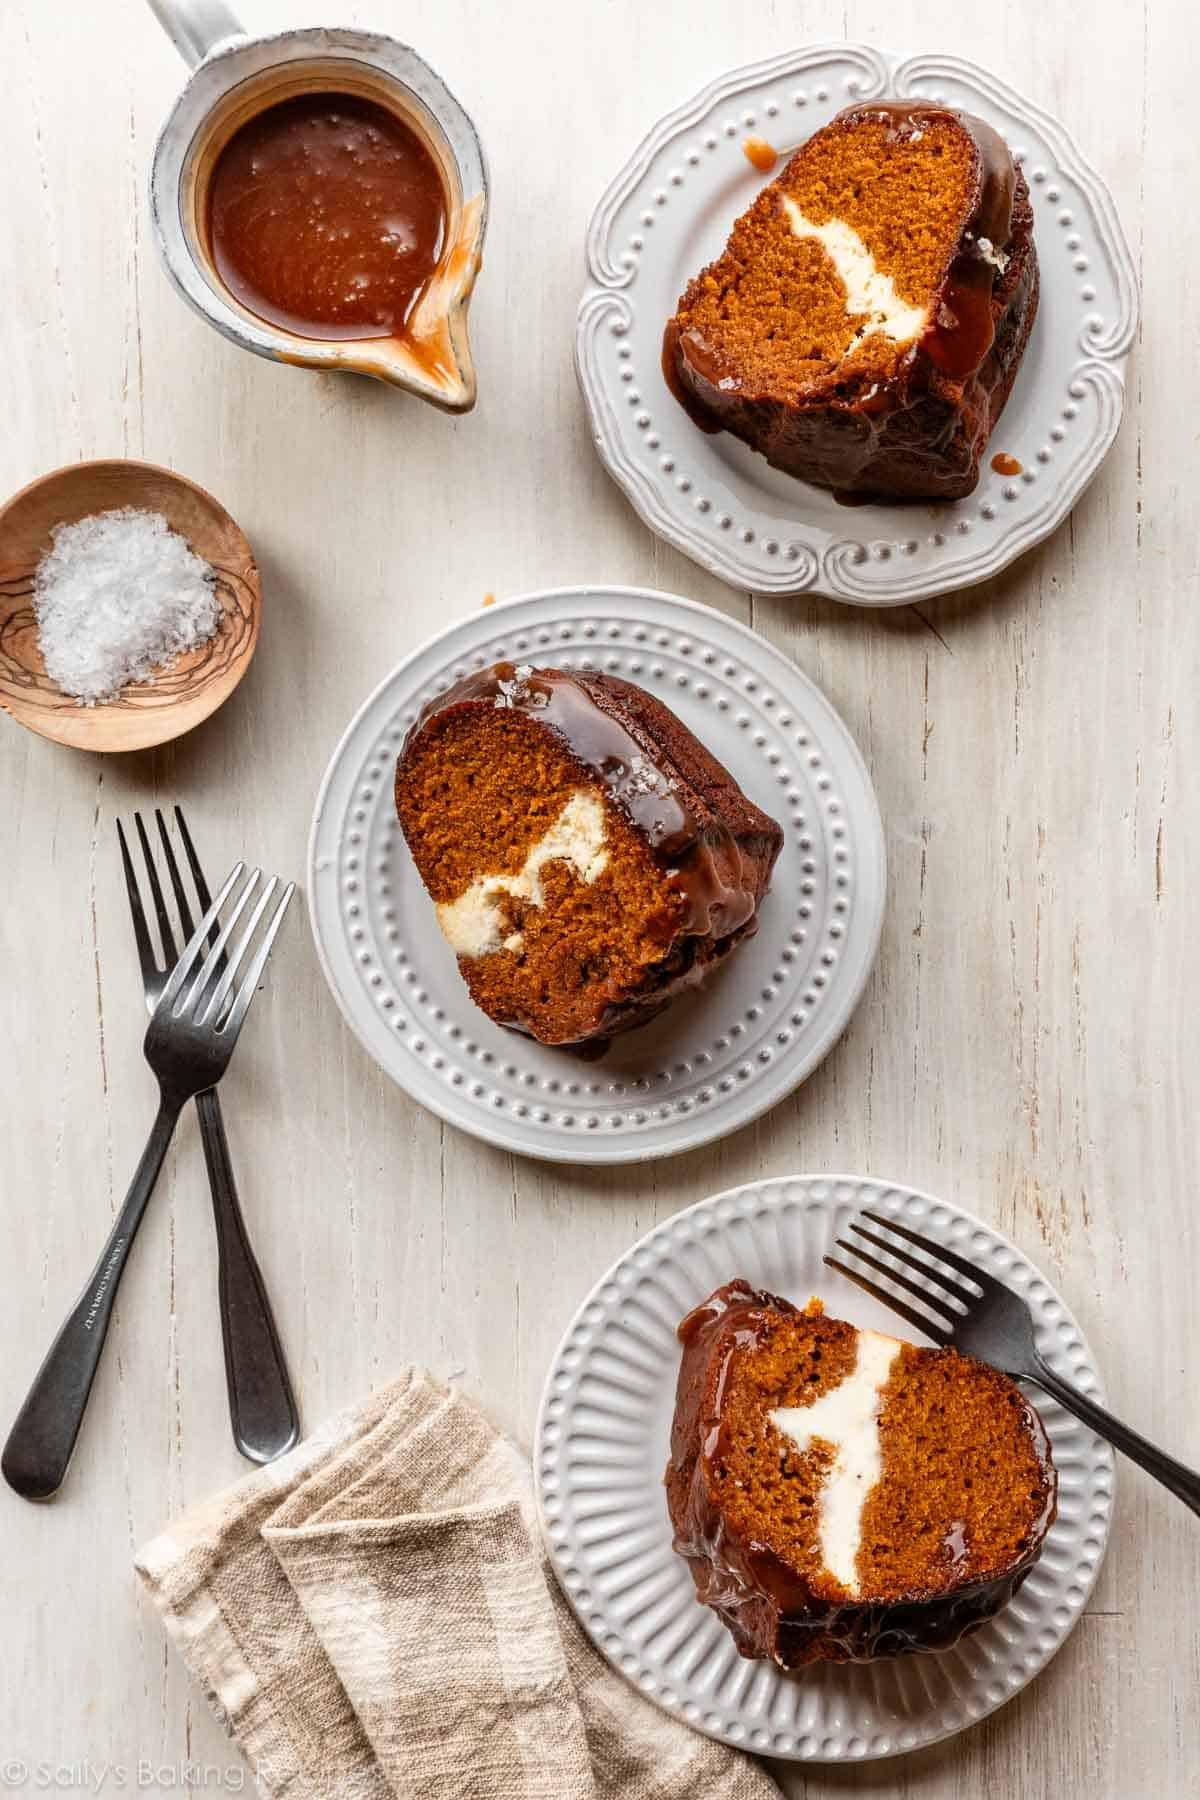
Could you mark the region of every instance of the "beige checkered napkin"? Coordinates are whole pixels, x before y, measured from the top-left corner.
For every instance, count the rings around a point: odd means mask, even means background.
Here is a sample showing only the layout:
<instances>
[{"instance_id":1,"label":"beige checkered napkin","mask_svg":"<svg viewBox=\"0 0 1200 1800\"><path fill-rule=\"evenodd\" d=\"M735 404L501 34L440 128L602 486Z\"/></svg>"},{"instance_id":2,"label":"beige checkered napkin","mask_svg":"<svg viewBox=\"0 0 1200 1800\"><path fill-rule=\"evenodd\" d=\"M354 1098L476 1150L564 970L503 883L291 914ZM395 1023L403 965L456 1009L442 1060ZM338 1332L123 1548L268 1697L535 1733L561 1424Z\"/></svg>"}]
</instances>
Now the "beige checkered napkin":
<instances>
[{"instance_id":1,"label":"beige checkered napkin","mask_svg":"<svg viewBox=\"0 0 1200 1800\"><path fill-rule=\"evenodd\" d=\"M612 1672L583 1636L544 1563L527 1466L472 1405L418 1371L409 1371L282 1458L190 1514L143 1549L135 1561L181 1654L253 1767L263 1794L294 1800L644 1800L779 1800L769 1776L741 1754L707 1741L652 1707Z\"/></svg>"}]
</instances>

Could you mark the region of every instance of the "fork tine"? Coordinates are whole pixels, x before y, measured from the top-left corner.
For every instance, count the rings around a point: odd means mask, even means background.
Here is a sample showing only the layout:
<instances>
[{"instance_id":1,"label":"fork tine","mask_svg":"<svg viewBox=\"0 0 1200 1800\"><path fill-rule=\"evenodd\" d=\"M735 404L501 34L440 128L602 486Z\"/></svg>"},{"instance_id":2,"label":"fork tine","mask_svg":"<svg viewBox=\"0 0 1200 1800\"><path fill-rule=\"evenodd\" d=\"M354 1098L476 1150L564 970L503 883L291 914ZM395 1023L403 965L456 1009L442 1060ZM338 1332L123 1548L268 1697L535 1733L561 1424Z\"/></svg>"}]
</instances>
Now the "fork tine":
<instances>
[{"instance_id":1,"label":"fork tine","mask_svg":"<svg viewBox=\"0 0 1200 1800\"><path fill-rule=\"evenodd\" d=\"M856 1257L929 1306L939 1320L954 1326L964 1315L955 1311L948 1302L858 1246L840 1238L836 1240L837 1246Z\"/></svg>"},{"instance_id":2,"label":"fork tine","mask_svg":"<svg viewBox=\"0 0 1200 1800\"><path fill-rule=\"evenodd\" d=\"M208 952L195 979L192 984L183 1003L178 1009L179 1013L193 1012L198 1019L201 1001L219 975L226 947L237 923L261 879L261 870L256 868L251 873L237 898L229 915L220 926L214 939L211 931L207 933Z\"/></svg>"},{"instance_id":3,"label":"fork tine","mask_svg":"<svg viewBox=\"0 0 1200 1800\"><path fill-rule=\"evenodd\" d=\"M267 928L259 948L243 981L228 1015L220 1029L235 1042L250 1006L271 950L295 890L295 883L289 883L281 898L271 921Z\"/></svg>"},{"instance_id":4,"label":"fork tine","mask_svg":"<svg viewBox=\"0 0 1200 1800\"><path fill-rule=\"evenodd\" d=\"M244 862L239 861L234 867L188 943L165 985L159 1004L169 1004L172 1008L184 983L191 974L203 950L208 936L219 919L220 911L245 870Z\"/></svg>"},{"instance_id":5,"label":"fork tine","mask_svg":"<svg viewBox=\"0 0 1200 1800\"><path fill-rule=\"evenodd\" d=\"M945 1305L947 1299L960 1301L964 1305L969 1305L977 1299L976 1295L962 1287L953 1276L922 1261L904 1248L893 1243L853 1221L848 1229L894 1258L907 1268L924 1277L931 1284L932 1292L927 1288L919 1291L930 1292L930 1298L952 1313L954 1309ZM854 1246L845 1246L869 1260L873 1260Z\"/></svg>"},{"instance_id":6,"label":"fork tine","mask_svg":"<svg viewBox=\"0 0 1200 1800\"><path fill-rule=\"evenodd\" d=\"M156 954L150 935L139 887L122 822L117 818L117 826L121 854L138 955L144 980L159 973Z\"/></svg>"},{"instance_id":7,"label":"fork tine","mask_svg":"<svg viewBox=\"0 0 1200 1800\"><path fill-rule=\"evenodd\" d=\"M211 896L207 881L186 821L180 806L176 804L174 808L175 818L201 906L206 909L211 905ZM216 934L215 928L210 938L210 942L215 942Z\"/></svg>"},{"instance_id":8,"label":"fork tine","mask_svg":"<svg viewBox=\"0 0 1200 1800\"><path fill-rule=\"evenodd\" d=\"M916 1245L928 1255L935 1258L964 1276L986 1293L1000 1284L985 1272L938 1241L927 1237L888 1217L864 1209L862 1216Z\"/></svg>"},{"instance_id":9,"label":"fork tine","mask_svg":"<svg viewBox=\"0 0 1200 1800\"><path fill-rule=\"evenodd\" d=\"M198 1015L198 1022L210 1020L217 1026L240 967L254 938L258 926L278 886L278 878L272 876L259 898L236 947L226 952L225 960L227 965L210 995L206 998L203 1013Z\"/></svg>"},{"instance_id":10,"label":"fork tine","mask_svg":"<svg viewBox=\"0 0 1200 1800\"><path fill-rule=\"evenodd\" d=\"M836 1270L861 1289L906 1320L913 1327L932 1339L939 1347L945 1348L951 1341L949 1333L941 1330L930 1321L867 1278L862 1276L827 1254L823 1259L826 1265Z\"/></svg>"},{"instance_id":11,"label":"fork tine","mask_svg":"<svg viewBox=\"0 0 1200 1800\"><path fill-rule=\"evenodd\" d=\"M140 841L147 872L166 967L170 968L177 961L178 953L151 846L141 813L137 811L134 815L134 822Z\"/></svg>"},{"instance_id":12,"label":"fork tine","mask_svg":"<svg viewBox=\"0 0 1200 1800\"><path fill-rule=\"evenodd\" d=\"M188 827L180 806L176 804L174 808L175 820L201 904L206 910L211 904L211 895Z\"/></svg>"},{"instance_id":13,"label":"fork tine","mask_svg":"<svg viewBox=\"0 0 1200 1800\"><path fill-rule=\"evenodd\" d=\"M155 808L155 816L171 883L180 917L185 940L191 936L194 930L194 922L189 902L161 809Z\"/></svg>"}]
</instances>

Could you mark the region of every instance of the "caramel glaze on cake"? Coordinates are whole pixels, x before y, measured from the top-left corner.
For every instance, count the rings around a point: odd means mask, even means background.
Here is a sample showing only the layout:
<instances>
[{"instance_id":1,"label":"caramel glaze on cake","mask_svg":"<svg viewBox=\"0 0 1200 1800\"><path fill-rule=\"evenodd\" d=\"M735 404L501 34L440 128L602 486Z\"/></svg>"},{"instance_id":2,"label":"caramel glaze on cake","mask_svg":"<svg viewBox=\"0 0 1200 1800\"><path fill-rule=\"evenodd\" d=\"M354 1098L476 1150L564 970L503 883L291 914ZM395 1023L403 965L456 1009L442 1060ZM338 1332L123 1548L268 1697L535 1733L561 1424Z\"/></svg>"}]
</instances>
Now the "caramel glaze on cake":
<instances>
[{"instance_id":1,"label":"caramel glaze on cake","mask_svg":"<svg viewBox=\"0 0 1200 1800\"><path fill-rule=\"evenodd\" d=\"M805 143L736 223L723 255L691 281L665 331L663 364L668 383L702 429L731 431L789 474L849 496L953 500L973 491L983 450L1008 396L1036 315L1039 285L1028 187L1001 137L980 119L923 102L874 101L848 108Z\"/></svg>"},{"instance_id":2,"label":"caramel glaze on cake","mask_svg":"<svg viewBox=\"0 0 1200 1800\"><path fill-rule=\"evenodd\" d=\"M706 975L752 932L783 839L780 827L747 799L731 776L669 709L648 693L614 676L502 663L464 679L425 709L404 743L396 773L396 805L405 836L474 1001L493 1019L551 1044L601 1046L612 1034L643 1023Z\"/></svg>"},{"instance_id":3,"label":"caramel glaze on cake","mask_svg":"<svg viewBox=\"0 0 1200 1800\"><path fill-rule=\"evenodd\" d=\"M687 1559L700 1598L721 1616L745 1657L769 1659L786 1672L819 1660L862 1660L946 1648L1004 1606L1029 1574L1055 1516L1057 1480L1042 1423L1014 1383L1000 1372L953 1351L919 1348L827 1317L815 1300L803 1311L738 1279L719 1289L678 1327L684 1345L666 1486L676 1549ZM811 1436L804 1415L814 1405ZM820 1435L839 1432L838 1445Z\"/></svg>"}]
</instances>

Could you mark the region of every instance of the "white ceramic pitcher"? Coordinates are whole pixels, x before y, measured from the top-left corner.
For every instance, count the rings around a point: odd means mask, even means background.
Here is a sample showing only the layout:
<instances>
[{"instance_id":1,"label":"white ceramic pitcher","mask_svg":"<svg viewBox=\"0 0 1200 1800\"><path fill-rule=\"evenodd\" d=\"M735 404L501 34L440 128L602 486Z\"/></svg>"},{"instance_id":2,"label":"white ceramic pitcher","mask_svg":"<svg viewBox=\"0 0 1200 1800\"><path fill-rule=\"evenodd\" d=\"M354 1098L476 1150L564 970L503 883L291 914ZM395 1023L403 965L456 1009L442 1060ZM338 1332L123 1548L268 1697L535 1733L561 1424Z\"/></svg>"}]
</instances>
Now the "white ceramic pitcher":
<instances>
[{"instance_id":1,"label":"white ceramic pitcher","mask_svg":"<svg viewBox=\"0 0 1200 1800\"><path fill-rule=\"evenodd\" d=\"M413 50L383 35L350 29L310 28L250 39L221 0L149 0L155 13L193 71L161 130L149 178L151 215L155 238L167 272L185 299L233 342L262 356L315 369L341 369L374 376L457 413L475 404L476 384L467 331L468 304L481 260L487 208L487 173L481 145L471 120L434 72ZM430 152L443 179L447 211L445 241L440 260L406 325L403 338L320 340L303 337L254 316L226 287L215 269L204 224L208 185L219 154L239 127L268 106L313 89L329 89L374 100L401 117Z\"/></svg>"}]
</instances>

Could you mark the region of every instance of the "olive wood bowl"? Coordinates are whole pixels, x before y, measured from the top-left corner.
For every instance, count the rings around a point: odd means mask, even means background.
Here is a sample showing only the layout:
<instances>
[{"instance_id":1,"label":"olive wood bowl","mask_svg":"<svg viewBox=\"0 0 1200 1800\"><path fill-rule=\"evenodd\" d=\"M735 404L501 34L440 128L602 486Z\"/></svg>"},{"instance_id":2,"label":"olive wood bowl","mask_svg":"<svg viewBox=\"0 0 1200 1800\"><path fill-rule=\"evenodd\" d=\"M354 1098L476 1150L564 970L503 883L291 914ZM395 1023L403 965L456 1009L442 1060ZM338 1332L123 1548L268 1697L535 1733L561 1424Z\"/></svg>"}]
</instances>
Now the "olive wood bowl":
<instances>
[{"instance_id":1,"label":"olive wood bowl","mask_svg":"<svg viewBox=\"0 0 1200 1800\"><path fill-rule=\"evenodd\" d=\"M104 753L142 750L174 739L205 720L227 699L246 672L258 642L261 606L259 575L250 546L235 521L204 488L169 470L137 461L109 460L73 463L45 475L20 491L0 510L0 707L32 731L65 745ZM38 563L51 547L53 528L122 506L158 512L214 570L222 617L213 638L176 659L151 681L127 685L113 700L86 707L57 687L46 674L32 602L33 579Z\"/></svg>"}]
</instances>

